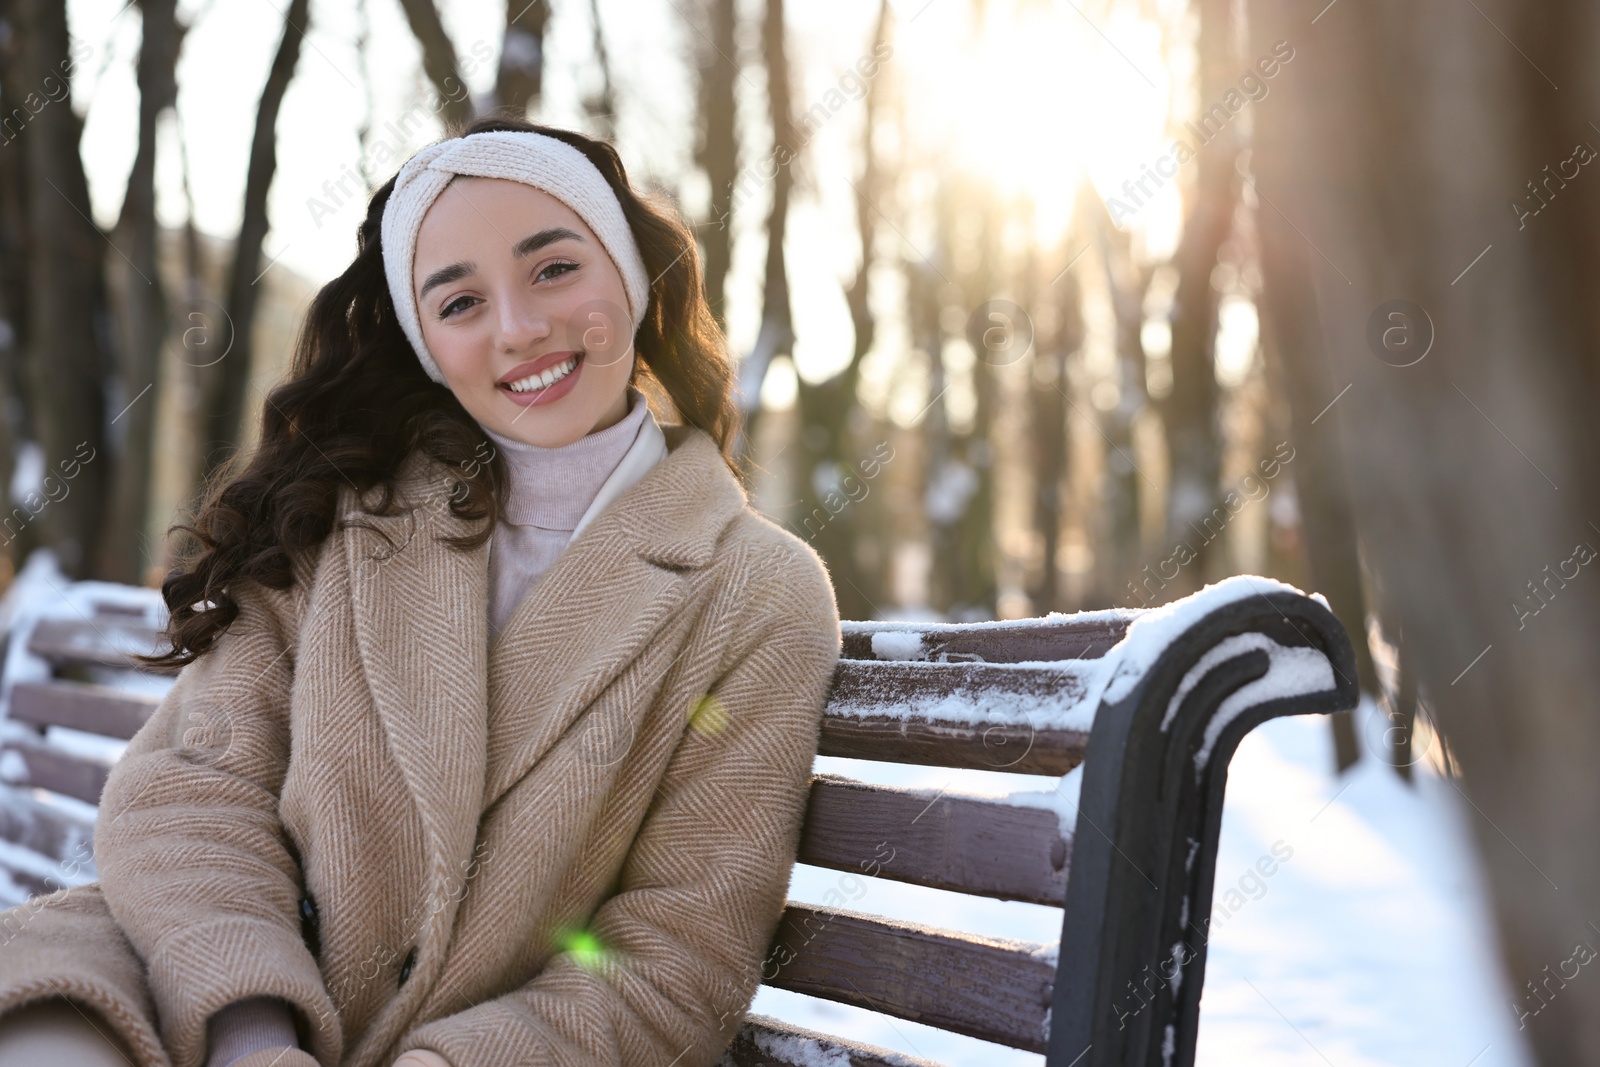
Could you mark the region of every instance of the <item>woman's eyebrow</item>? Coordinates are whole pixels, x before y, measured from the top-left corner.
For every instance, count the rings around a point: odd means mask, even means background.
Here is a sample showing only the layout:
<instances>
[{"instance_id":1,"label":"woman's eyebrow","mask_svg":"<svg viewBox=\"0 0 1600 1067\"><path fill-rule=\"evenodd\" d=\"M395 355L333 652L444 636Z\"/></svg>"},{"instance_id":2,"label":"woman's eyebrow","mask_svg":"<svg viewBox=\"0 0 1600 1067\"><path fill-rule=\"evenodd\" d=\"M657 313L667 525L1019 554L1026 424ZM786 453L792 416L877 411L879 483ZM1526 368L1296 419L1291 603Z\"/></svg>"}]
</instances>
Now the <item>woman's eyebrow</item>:
<instances>
[{"instance_id":1,"label":"woman's eyebrow","mask_svg":"<svg viewBox=\"0 0 1600 1067\"><path fill-rule=\"evenodd\" d=\"M522 259L555 242L568 239L583 242L584 238L576 232L564 227L554 227L539 231L522 239L513 248L513 258ZM468 276L476 271L475 264L467 261L459 261L435 271L427 277L419 293L419 300L427 295L430 290Z\"/></svg>"},{"instance_id":2,"label":"woman's eyebrow","mask_svg":"<svg viewBox=\"0 0 1600 1067\"><path fill-rule=\"evenodd\" d=\"M535 233L524 238L513 247L513 258L522 259L548 245L564 239L569 239L583 242L584 238L579 234L565 227L552 227Z\"/></svg>"},{"instance_id":3,"label":"woman's eyebrow","mask_svg":"<svg viewBox=\"0 0 1600 1067\"><path fill-rule=\"evenodd\" d=\"M419 292L419 302L433 288L450 283L470 275L477 269L473 263L461 261L436 270L428 276Z\"/></svg>"}]
</instances>

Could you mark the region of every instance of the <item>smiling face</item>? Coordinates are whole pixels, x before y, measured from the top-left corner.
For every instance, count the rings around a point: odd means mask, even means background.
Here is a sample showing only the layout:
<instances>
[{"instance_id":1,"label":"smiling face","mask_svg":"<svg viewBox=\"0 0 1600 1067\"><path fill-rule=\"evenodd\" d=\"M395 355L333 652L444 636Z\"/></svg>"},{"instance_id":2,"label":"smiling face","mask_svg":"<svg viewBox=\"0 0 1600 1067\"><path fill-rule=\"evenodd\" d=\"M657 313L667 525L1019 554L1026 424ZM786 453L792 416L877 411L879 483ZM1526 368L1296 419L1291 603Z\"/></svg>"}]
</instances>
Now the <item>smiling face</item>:
<instances>
[{"instance_id":1,"label":"smiling face","mask_svg":"<svg viewBox=\"0 0 1600 1067\"><path fill-rule=\"evenodd\" d=\"M480 425L511 438L543 447L559 447L617 423L627 412L627 389L634 363L633 334L622 276L598 239L575 212L548 193L514 180L460 176L453 180L427 210L418 233L412 278L423 339L453 393Z\"/></svg>"}]
</instances>

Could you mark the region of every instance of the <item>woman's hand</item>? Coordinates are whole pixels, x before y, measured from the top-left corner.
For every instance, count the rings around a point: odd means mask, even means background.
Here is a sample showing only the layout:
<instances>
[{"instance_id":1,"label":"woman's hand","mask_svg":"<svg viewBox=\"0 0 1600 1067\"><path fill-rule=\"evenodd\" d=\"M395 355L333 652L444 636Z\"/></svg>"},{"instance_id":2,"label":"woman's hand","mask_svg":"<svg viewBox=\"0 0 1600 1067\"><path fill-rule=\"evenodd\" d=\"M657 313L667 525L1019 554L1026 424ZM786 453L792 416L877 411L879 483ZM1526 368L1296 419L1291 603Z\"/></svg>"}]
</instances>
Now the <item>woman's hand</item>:
<instances>
[{"instance_id":1,"label":"woman's hand","mask_svg":"<svg viewBox=\"0 0 1600 1067\"><path fill-rule=\"evenodd\" d=\"M442 1056L430 1050L416 1049L402 1054L391 1067L451 1067L450 1063Z\"/></svg>"}]
</instances>

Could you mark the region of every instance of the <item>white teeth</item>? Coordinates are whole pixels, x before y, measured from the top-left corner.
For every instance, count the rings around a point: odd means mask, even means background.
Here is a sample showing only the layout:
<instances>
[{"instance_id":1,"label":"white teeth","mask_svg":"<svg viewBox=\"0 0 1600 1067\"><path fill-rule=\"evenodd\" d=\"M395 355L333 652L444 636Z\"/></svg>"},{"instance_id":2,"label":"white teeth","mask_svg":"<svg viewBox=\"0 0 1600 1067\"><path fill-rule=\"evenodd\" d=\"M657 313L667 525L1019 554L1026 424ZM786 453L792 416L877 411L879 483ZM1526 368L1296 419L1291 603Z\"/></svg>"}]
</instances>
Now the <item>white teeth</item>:
<instances>
[{"instance_id":1,"label":"white teeth","mask_svg":"<svg viewBox=\"0 0 1600 1067\"><path fill-rule=\"evenodd\" d=\"M510 383L509 387L512 391L523 392L546 388L564 377L576 367L578 357L574 356L561 363L540 373Z\"/></svg>"}]
</instances>

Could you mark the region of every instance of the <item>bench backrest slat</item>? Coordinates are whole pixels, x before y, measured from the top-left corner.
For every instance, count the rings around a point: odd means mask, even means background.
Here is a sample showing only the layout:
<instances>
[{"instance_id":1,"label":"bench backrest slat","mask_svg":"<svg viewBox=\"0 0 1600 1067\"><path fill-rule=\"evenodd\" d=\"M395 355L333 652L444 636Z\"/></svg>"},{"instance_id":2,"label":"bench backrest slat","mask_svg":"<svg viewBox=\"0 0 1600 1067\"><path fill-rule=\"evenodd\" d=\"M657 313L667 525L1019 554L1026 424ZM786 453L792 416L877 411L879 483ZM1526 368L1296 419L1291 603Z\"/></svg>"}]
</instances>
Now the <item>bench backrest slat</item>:
<instances>
[{"instance_id":1,"label":"bench backrest slat","mask_svg":"<svg viewBox=\"0 0 1600 1067\"><path fill-rule=\"evenodd\" d=\"M842 659L836 669L819 746L819 754L911 764L1061 776L1083 760L1093 709L1076 705L1090 690L1098 666L1092 661L1018 665L979 663L885 662Z\"/></svg>"},{"instance_id":2,"label":"bench backrest slat","mask_svg":"<svg viewBox=\"0 0 1600 1067\"><path fill-rule=\"evenodd\" d=\"M9 718L42 726L58 725L124 740L131 739L158 706L160 699L149 695L130 694L112 686L58 680L47 683L19 682L12 687Z\"/></svg>"},{"instance_id":3,"label":"bench backrest slat","mask_svg":"<svg viewBox=\"0 0 1600 1067\"><path fill-rule=\"evenodd\" d=\"M1038 944L987 938L859 913L826 910L790 903L778 926L768 985L851 1004L1015 1048L1044 1053L1047 1044L1046 1019L1057 961Z\"/></svg>"},{"instance_id":4,"label":"bench backrest slat","mask_svg":"<svg viewBox=\"0 0 1600 1067\"><path fill-rule=\"evenodd\" d=\"M109 763L42 744L13 739L0 743L0 749L13 766L21 765L7 783L13 786L39 788L97 805L110 770Z\"/></svg>"},{"instance_id":5,"label":"bench backrest slat","mask_svg":"<svg viewBox=\"0 0 1600 1067\"><path fill-rule=\"evenodd\" d=\"M797 861L827 868L974 895L1060 907L1064 904L1071 849L1071 833L1063 834L1056 811L931 791L876 786L831 774L814 775Z\"/></svg>"},{"instance_id":6,"label":"bench backrest slat","mask_svg":"<svg viewBox=\"0 0 1600 1067\"><path fill-rule=\"evenodd\" d=\"M166 647L158 631L143 623L120 615L100 615L90 619L47 618L39 620L28 640L28 651L58 666L87 665L124 668L133 666L129 653L154 654Z\"/></svg>"}]
</instances>

